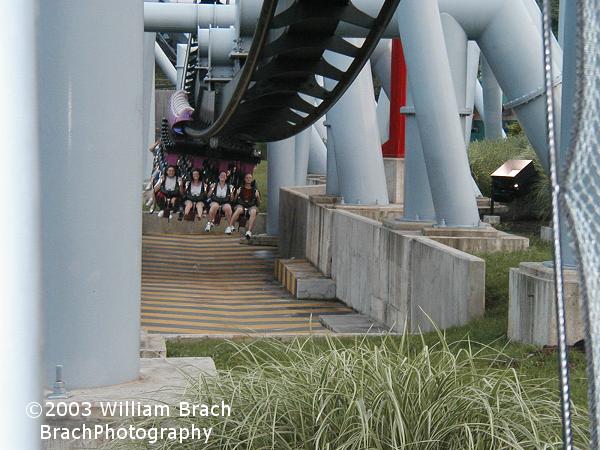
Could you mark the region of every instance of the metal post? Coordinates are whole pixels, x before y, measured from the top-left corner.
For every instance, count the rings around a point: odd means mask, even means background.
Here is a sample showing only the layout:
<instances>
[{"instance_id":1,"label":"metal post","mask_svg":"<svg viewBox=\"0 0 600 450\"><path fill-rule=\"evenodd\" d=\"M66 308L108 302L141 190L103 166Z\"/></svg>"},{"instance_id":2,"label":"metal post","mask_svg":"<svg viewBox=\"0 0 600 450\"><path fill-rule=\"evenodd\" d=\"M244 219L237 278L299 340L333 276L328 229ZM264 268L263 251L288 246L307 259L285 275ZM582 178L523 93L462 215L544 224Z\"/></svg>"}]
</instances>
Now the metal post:
<instances>
[{"instance_id":1,"label":"metal post","mask_svg":"<svg viewBox=\"0 0 600 450\"><path fill-rule=\"evenodd\" d=\"M482 86L483 92L483 106L485 110L484 117L484 126L485 138L489 140L501 139L503 130L502 125L502 91L485 57L481 57Z\"/></svg>"},{"instance_id":2,"label":"metal post","mask_svg":"<svg viewBox=\"0 0 600 450\"><path fill-rule=\"evenodd\" d=\"M403 0L400 4L396 15L403 43L408 70L409 83L417 114L417 118L432 195L438 222L453 226L479 226L479 218L477 206L473 190L465 187L471 185L471 176L465 148L464 133L464 125L461 125L449 59L444 43L444 36L437 0Z\"/></svg>"},{"instance_id":3,"label":"metal post","mask_svg":"<svg viewBox=\"0 0 600 450\"><path fill-rule=\"evenodd\" d=\"M306 181L308 170L310 148L311 128L308 128L295 136L295 169L294 184L297 186L301 186L306 185Z\"/></svg>"},{"instance_id":4,"label":"metal post","mask_svg":"<svg viewBox=\"0 0 600 450\"><path fill-rule=\"evenodd\" d=\"M369 65L365 65L361 72L343 96L327 114L327 120L330 126L335 142L335 154L340 194L347 204L374 204L385 205L389 204L384 167L376 116L371 70ZM326 57L330 63L337 67L346 67L348 60L344 55L329 53ZM335 85L335 81L325 78L325 87L330 91Z\"/></svg>"},{"instance_id":5,"label":"metal post","mask_svg":"<svg viewBox=\"0 0 600 450\"><path fill-rule=\"evenodd\" d=\"M52 187L42 205L43 272L45 327L45 385L52 385L56 365L63 365L65 382L68 389L116 384L137 379L139 366L141 240L141 160L139 152L143 145L143 3L137 0L109 0L98 2L56 0L52 2L40 2L40 61L41 133L42 186Z\"/></svg>"},{"instance_id":6,"label":"metal post","mask_svg":"<svg viewBox=\"0 0 600 450\"><path fill-rule=\"evenodd\" d=\"M7 166L0 180L0 188L10 199L14 195L26 201L19 213L0 222L0 246L4 262L0 276L0 285L2 289L2 323L0 327L2 366L0 373L0 385L4 386L0 411L0 434L3 448L31 450L40 448L39 437L40 422L25 415L36 411L25 407L31 402L39 402L41 398L40 379L40 307L41 303L40 274L41 269L39 209L41 205L40 194L38 132L37 76L36 63L38 2L33 0L4 3L0 17L0 27L6 35L18 37L2 44L2 58L7 64L0 73L0 96L3 106L0 112L0 134L2 138L0 153Z\"/></svg>"},{"instance_id":7,"label":"metal post","mask_svg":"<svg viewBox=\"0 0 600 450\"><path fill-rule=\"evenodd\" d=\"M268 198L267 221L267 234L272 235L278 235L279 231L279 188L292 185L295 178L295 138L293 137L280 141L268 143Z\"/></svg>"}]
</instances>

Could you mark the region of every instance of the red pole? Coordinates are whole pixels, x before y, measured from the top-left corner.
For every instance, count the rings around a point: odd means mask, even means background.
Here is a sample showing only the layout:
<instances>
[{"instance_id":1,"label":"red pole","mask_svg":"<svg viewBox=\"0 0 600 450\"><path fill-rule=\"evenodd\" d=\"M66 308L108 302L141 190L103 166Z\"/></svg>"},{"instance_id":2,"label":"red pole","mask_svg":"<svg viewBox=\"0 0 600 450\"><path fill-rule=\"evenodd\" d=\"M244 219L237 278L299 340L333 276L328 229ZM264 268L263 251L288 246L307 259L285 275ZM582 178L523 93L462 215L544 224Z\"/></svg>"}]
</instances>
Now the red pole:
<instances>
[{"instance_id":1,"label":"red pole","mask_svg":"<svg viewBox=\"0 0 600 450\"><path fill-rule=\"evenodd\" d=\"M400 113L400 109L406 105L407 79L407 71L402 46L400 39L393 39L392 46L391 85L390 113L389 130L389 140L382 145L383 157L402 158L405 156L405 137L406 133L405 126L405 116Z\"/></svg>"}]
</instances>

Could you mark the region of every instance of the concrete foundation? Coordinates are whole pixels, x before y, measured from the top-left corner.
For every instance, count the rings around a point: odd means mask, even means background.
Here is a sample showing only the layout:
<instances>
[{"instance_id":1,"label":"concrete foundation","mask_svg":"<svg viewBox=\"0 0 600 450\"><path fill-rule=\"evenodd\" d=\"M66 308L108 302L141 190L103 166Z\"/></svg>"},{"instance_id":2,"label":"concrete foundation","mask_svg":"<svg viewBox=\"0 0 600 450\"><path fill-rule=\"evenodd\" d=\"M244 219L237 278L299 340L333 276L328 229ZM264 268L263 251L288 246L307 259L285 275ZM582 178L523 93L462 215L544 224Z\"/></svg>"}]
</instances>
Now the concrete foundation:
<instances>
[{"instance_id":1,"label":"concrete foundation","mask_svg":"<svg viewBox=\"0 0 600 450\"><path fill-rule=\"evenodd\" d=\"M443 328L462 324L481 316L484 311L485 264L482 259L448 247L412 231L391 230L380 222L363 216L336 203L336 197L310 196L293 188L283 188L280 197L288 203L288 209L294 211L303 210L303 215L280 217L282 224L280 255L284 257L307 258L323 275L332 279L336 286L336 297L359 312L397 331L404 331L405 324L409 332L428 331L433 329L433 324Z\"/></svg>"},{"instance_id":2,"label":"concrete foundation","mask_svg":"<svg viewBox=\"0 0 600 450\"><path fill-rule=\"evenodd\" d=\"M79 389L68 392L69 398L65 399L45 400L56 404L62 402L76 403L81 406L83 402L91 402L90 415L85 417L77 416L57 417L54 421L47 420L46 423L52 427L64 427L69 428L80 427L84 424L92 428L97 424L111 423L116 428L131 418L132 414L119 415L118 409L114 416L110 414L104 415L100 405L125 403L155 406L166 405L174 405L170 409L171 416L178 413L173 409L182 398L186 388L191 380L197 379L201 376L216 376L216 370L213 360L209 358L145 358L140 360L140 376L136 381L111 386L85 389ZM80 449L84 448L95 449L107 444L107 441L78 439L68 440L42 440L42 448L52 450ZM85 411L82 406L79 411Z\"/></svg>"},{"instance_id":3,"label":"concrete foundation","mask_svg":"<svg viewBox=\"0 0 600 450\"><path fill-rule=\"evenodd\" d=\"M443 244L468 253L475 254L495 252L510 252L526 250L529 246L529 239L524 237L514 235L497 230L485 223L482 227L472 228L436 227L424 228L422 231L423 235Z\"/></svg>"},{"instance_id":4,"label":"concrete foundation","mask_svg":"<svg viewBox=\"0 0 600 450\"><path fill-rule=\"evenodd\" d=\"M554 346L558 344L557 335L554 278L554 269L537 262L522 262L519 267L510 269L508 332L508 337L515 341L528 344ZM584 338L584 326L580 309L579 281L576 270L563 269L566 314L567 340L568 344L572 345Z\"/></svg>"},{"instance_id":5,"label":"concrete foundation","mask_svg":"<svg viewBox=\"0 0 600 450\"><path fill-rule=\"evenodd\" d=\"M544 241L549 242L553 241L553 236L554 236L553 232L553 228L549 226L542 226L540 230L540 239Z\"/></svg>"},{"instance_id":6,"label":"concrete foundation","mask_svg":"<svg viewBox=\"0 0 600 450\"><path fill-rule=\"evenodd\" d=\"M320 273L312 264L305 259L278 259L275 265L275 274L277 279L284 287L290 293L299 300L324 300L335 299L336 291L335 283L329 278Z\"/></svg>"},{"instance_id":7,"label":"concrete foundation","mask_svg":"<svg viewBox=\"0 0 600 450\"><path fill-rule=\"evenodd\" d=\"M402 204L404 201L404 172L405 162L404 158L383 158L384 163L385 175L388 193L389 201L392 204Z\"/></svg>"},{"instance_id":8,"label":"concrete foundation","mask_svg":"<svg viewBox=\"0 0 600 450\"><path fill-rule=\"evenodd\" d=\"M391 332L390 328L375 321L366 315L360 314L351 314L349 315L335 315L321 316L320 320L323 325L335 333L352 334L358 334L383 335L388 334Z\"/></svg>"}]
</instances>

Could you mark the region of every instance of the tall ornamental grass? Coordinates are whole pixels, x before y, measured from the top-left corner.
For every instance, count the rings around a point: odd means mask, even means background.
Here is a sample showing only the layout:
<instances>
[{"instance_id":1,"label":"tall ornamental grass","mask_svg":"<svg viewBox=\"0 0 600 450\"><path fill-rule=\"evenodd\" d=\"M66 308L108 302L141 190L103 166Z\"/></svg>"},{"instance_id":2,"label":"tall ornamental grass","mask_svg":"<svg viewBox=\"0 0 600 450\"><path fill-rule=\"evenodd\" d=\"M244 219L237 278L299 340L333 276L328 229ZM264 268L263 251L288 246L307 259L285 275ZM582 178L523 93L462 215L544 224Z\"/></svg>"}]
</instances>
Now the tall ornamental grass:
<instances>
[{"instance_id":1,"label":"tall ornamental grass","mask_svg":"<svg viewBox=\"0 0 600 450\"><path fill-rule=\"evenodd\" d=\"M151 448L268 449L321 449L325 450L366 449L538 449L561 448L561 414L555 380L522 380L502 353L485 346L475 351L468 341L449 344L440 335L440 341L431 347L422 342L415 346L404 339L375 346L359 340L349 345L329 337L326 350L312 344L310 340L297 340L286 343L273 340L268 350L258 349L251 344L238 347L247 360L243 367L220 373L218 377L193 380L186 394L186 400L193 403L218 404L223 400L232 405L232 416L220 418L177 418L177 426L211 426L215 428L206 448L195 442ZM573 417L575 438L579 448L588 446L586 412L574 408ZM144 426L157 426L157 422L148 423Z\"/></svg>"}]
</instances>

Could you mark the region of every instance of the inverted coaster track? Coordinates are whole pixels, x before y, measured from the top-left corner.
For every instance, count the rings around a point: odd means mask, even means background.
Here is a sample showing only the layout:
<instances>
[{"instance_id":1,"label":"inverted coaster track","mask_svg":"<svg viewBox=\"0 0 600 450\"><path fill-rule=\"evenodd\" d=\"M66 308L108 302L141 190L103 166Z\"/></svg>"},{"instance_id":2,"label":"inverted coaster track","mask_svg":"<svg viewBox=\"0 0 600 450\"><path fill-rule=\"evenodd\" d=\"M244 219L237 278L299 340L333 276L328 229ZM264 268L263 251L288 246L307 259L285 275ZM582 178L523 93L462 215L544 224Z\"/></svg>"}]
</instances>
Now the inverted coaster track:
<instances>
[{"instance_id":1,"label":"inverted coaster track","mask_svg":"<svg viewBox=\"0 0 600 450\"><path fill-rule=\"evenodd\" d=\"M295 135L310 126L328 111L343 94L364 66L396 10L400 0L386 0L375 18L357 9L349 0L297 0L292 2L281 0L264 0L250 49L245 57L239 70L231 80L218 86L206 82L209 72L197 64L198 37L194 34L189 41L184 88L194 112L182 125L183 133L196 142L216 147L242 148L248 143L278 141ZM365 30L366 37L361 46L357 46L336 34L336 29L343 23ZM348 56L348 67L344 70L329 63L326 59L328 51ZM317 77L324 77L338 82L329 92L318 82Z\"/></svg>"}]
</instances>

